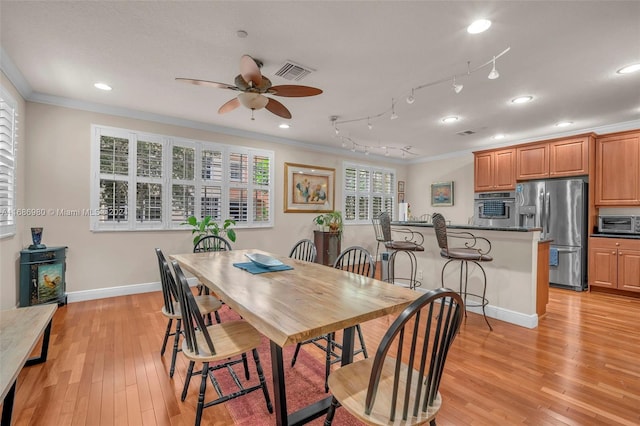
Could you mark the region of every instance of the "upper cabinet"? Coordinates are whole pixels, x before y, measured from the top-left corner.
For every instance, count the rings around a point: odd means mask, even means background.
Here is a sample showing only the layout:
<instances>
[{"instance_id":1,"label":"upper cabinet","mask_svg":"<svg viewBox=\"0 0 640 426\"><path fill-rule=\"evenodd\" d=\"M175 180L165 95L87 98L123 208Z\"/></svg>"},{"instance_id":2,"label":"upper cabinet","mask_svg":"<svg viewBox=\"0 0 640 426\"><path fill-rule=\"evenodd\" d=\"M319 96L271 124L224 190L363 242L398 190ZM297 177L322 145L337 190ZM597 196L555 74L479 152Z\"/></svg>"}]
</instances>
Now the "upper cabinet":
<instances>
[{"instance_id":1,"label":"upper cabinet","mask_svg":"<svg viewBox=\"0 0 640 426\"><path fill-rule=\"evenodd\" d=\"M596 206L640 206L640 131L634 131L602 136L596 139L595 201Z\"/></svg>"},{"instance_id":2,"label":"upper cabinet","mask_svg":"<svg viewBox=\"0 0 640 426\"><path fill-rule=\"evenodd\" d=\"M476 192L512 190L515 188L515 149L514 148L503 149L487 151L483 151L474 153L474 188Z\"/></svg>"},{"instance_id":3,"label":"upper cabinet","mask_svg":"<svg viewBox=\"0 0 640 426\"><path fill-rule=\"evenodd\" d=\"M592 136L588 135L581 136L520 146L516 148L516 180L524 180L587 175L589 171L589 142Z\"/></svg>"}]
</instances>

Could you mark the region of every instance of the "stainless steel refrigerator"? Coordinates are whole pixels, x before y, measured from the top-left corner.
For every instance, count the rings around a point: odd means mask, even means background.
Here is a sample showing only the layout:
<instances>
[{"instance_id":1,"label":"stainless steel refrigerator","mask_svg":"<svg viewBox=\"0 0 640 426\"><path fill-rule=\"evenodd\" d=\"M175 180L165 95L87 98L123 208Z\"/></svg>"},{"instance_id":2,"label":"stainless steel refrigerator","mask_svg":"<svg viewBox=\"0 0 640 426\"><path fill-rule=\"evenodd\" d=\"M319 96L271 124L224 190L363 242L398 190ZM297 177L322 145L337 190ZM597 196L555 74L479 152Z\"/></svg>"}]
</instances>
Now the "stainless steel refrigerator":
<instances>
[{"instance_id":1,"label":"stainless steel refrigerator","mask_svg":"<svg viewBox=\"0 0 640 426\"><path fill-rule=\"evenodd\" d=\"M520 183L516 184L516 211L517 225L527 227L538 227L542 229L541 239L551 239L550 266L550 284L579 291L586 289L587 237L587 221L588 215L587 204L588 194L586 181L582 179L555 179Z\"/></svg>"}]
</instances>

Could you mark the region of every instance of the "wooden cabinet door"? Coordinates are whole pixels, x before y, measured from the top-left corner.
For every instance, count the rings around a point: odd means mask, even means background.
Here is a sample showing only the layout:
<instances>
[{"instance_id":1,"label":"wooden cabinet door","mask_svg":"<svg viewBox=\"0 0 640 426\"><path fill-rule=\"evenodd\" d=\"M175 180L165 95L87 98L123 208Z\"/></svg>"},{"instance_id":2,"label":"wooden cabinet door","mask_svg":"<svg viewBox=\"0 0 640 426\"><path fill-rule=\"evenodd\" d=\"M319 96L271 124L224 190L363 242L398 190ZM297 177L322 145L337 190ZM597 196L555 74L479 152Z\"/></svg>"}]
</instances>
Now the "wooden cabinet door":
<instances>
[{"instance_id":1,"label":"wooden cabinet door","mask_svg":"<svg viewBox=\"0 0 640 426\"><path fill-rule=\"evenodd\" d=\"M494 163L493 172L494 188L498 190L511 190L515 189L515 149L506 149L504 150L496 151L494 154Z\"/></svg>"},{"instance_id":2,"label":"wooden cabinet door","mask_svg":"<svg viewBox=\"0 0 640 426\"><path fill-rule=\"evenodd\" d=\"M602 206L615 206L640 205L640 132L600 138L596 139L596 151L595 204Z\"/></svg>"},{"instance_id":3,"label":"wooden cabinet door","mask_svg":"<svg viewBox=\"0 0 640 426\"><path fill-rule=\"evenodd\" d=\"M516 148L516 158L517 180L526 180L544 178L549 176L549 147L547 143L543 144L525 146Z\"/></svg>"},{"instance_id":4,"label":"wooden cabinet door","mask_svg":"<svg viewBox=\"0 0 640 426\"><path fill-rule=\"evenodd\" d=\"M617 265L618 257L616 248L598 247L592 245L589 249L589 285L612 288L617 288Z\"/></svg>"},{"instance_id":5,"label":"wooden cabinet door","mask_svg":"<svg viewBox=\"0 0 640 426\"><path fill-rule=\"evenodd\" d=\"M493 189L493 154L490 152L475 154L474 167L474 188L476 192L487 191Z\"/></svg>"},{"instance_id":6,"label":"wooden cabinet door","mask_svg":"<svg viewBox=\"0 0 640 426\"><path fill-rule=\"evenodd\" d=\"M618 251L618 288L622 290L628 290L638 292L640 292L640 250L633 250L620 248Z\"/></svg>"},{"instance_id":7,"label":"wooden cabinet door","mask_svg":"<svg viewBox=\"0 0 640 426\"><path fill-rule=\"evenodd\" d=\"M588 175L588 164L589 138L584 138L572 139L553 142L549 142L549 175L553 177Z\"/></svg>"}]
</instances>

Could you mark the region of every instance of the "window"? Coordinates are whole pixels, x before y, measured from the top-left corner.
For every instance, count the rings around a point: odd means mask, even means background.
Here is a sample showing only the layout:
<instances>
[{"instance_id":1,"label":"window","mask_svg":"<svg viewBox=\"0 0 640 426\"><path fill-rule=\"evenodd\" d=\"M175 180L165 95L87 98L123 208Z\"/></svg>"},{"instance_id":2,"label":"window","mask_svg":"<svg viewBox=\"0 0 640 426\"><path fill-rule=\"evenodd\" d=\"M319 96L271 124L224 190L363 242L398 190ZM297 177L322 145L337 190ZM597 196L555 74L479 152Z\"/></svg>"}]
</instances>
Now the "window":
<instances>
[{"instance_id":1,"label":"window","mask_svg":"<svg viewBox=\"0 0 640 426\"><path fill-rule=\"evenodd\" d=\"M0 237L10 236L15 235L16 229L16 219L15 215L16 203L15 193L16 171L17 119L17 105L14 99L8 95L4 89L0 87Z\"/></svg>"},{"instance_id":2,"label":"window","mask_svg":"<svg viewBox=\"0 0 640 426\"><path fill-rule=\"evenodd\" d=\"M395 170L345 163L344 168L343 219L345 223L358 224L371 224L371 219L383 211L388 211L394 217L395 193Z\"/></svg>"},{"instance_id":3,"label":"window","mask_svg":"<svg viewBox=\"0 0 640 426\"><path fill-rule=\"evenodd\" d=\"M149 134L121 129L98 126L93 126L92 157L94 172L91 196L91 230L109 230L179 229L189 216L203 217L208 215L218 222L228 218L234 219L240 227L272 226L273 172L273 152L229 145Z\"/></svg>"}]
</instances>

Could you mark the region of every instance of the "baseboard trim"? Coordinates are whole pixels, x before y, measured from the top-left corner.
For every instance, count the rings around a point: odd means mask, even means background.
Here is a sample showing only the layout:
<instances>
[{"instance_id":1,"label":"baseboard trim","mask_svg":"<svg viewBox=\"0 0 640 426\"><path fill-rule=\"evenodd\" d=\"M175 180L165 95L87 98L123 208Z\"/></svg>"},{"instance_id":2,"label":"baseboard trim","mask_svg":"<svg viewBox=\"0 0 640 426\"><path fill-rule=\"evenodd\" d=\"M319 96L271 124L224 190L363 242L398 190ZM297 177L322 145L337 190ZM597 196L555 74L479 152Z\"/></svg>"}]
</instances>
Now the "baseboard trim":
<instances>
[{"instance_id":1,"label":"baseboard trim","mask_svg":"<svg viewBox=\"0 0 640 426\"><path fill-rule=\"evenodd\" d=\"M87 301L113 297L160 291L162 290L161 282L152 282L150 283L137 284L122 286L105 288L99 289L85 290L66 293L68 303ZM187 279L190 286L195 286L198 282L197 278L192 277Z\"/></svg>"}]
</instances>

